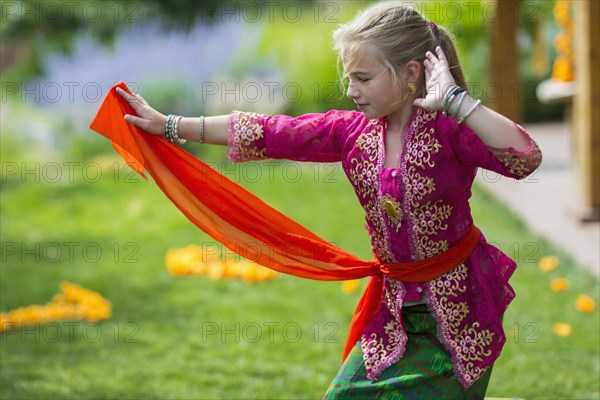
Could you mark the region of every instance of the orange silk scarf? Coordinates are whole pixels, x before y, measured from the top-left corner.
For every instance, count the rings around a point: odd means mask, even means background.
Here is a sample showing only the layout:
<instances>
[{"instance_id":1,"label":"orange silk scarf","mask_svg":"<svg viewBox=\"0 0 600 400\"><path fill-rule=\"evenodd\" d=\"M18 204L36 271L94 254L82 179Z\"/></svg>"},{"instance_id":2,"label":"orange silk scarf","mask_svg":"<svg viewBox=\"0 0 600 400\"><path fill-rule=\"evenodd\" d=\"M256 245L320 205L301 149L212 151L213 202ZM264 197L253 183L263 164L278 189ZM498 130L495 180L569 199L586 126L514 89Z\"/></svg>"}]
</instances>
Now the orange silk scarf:
<instances>
[{"instance_id":1,"label":"orange silk scarf","mask_svg":"<svg viewBox=\"0 0 600 400\"><path fill-rule=\"evenodd\" d=\"M144 169L152 176L159 187L190 221L213 238L244 257L277 271L305 278L325 281L357 279L371 276L367 287L354 313L344 352L344 360L359 338L367 322L376 314L381 298L383 287L383 274L404 282L426 282L439 276L465 261L472 251L479 238L480 231L474 226L471 231L449 250L432 258L418 262L402 264L383 264L377 261L365 261L321 238L285 215L271 207L241 186L224 176L184 150L159 136L150 134L124 120L124 114L135 115L135 111L116 91L116 86L131 93L124 83L120 82L111 88L89 127L111 140L115 149L133 169L145 177Z\"/></svg>"}]
</instances>

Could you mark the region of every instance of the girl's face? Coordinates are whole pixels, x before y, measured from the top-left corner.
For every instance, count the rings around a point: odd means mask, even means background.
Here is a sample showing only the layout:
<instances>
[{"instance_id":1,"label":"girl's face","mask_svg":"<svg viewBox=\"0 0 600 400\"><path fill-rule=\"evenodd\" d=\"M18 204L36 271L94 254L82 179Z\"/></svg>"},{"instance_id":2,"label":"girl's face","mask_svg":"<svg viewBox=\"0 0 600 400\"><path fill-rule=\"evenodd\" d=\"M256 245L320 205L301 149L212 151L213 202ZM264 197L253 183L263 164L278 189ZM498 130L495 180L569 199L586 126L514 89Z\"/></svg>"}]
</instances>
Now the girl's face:
<instances>
[{"instance_id":1,"label":"girl's face","mask_svg":"<svg viewBox=\"0 0 600 400\"><path fill-rule=\"evenodd\" d=\"M349 80L347 92L347 96L355 102L358 108L362 111L366 118L371 119L384 117L398 110L403 104L400 91L395 89L393 83L389 69L384 64L379 61L380 55L372 45L364 44L360 48L352 62L343 60L345 75Z\"/></svg>"}]
</instances>

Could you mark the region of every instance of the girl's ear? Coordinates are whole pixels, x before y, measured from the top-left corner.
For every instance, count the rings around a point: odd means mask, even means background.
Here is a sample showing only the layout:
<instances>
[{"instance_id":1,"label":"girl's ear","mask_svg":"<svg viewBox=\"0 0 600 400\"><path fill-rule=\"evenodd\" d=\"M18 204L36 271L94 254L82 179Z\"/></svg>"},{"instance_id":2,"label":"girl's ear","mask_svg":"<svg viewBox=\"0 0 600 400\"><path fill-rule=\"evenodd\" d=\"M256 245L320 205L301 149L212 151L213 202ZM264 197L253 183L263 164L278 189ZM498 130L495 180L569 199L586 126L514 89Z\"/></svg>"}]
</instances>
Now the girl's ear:
<instances>
[{"instance_id":1,"label":"girl's ear","mask_svg":"<svg viewBox=\"0 0 600 400\"><path fill-rule=\"evenodd\" d=\"M415 60L412 60L405 64L404 68L405 80L412 83L417 83L419 79L422 67L420 63Z\"/></svg>"}]
</instances>

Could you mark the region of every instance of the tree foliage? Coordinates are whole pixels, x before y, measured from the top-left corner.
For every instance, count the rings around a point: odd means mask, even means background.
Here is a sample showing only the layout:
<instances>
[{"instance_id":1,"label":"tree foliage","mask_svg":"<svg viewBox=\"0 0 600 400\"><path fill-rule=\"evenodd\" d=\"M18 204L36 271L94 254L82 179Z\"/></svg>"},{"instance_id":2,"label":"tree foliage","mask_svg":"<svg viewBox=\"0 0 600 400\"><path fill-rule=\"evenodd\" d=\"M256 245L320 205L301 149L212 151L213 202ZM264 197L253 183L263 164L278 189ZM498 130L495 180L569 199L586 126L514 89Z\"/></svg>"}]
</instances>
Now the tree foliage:
<instances>
[{"instance_id":1,"label":"tree foliage","mask_svg":"<svg viewBox=\"0 0 600 400\"><path fill-rule=\"evenodd\" d=\"M20 79L29 79L43 74L43 57L53 52L70 53L79 33L86 32L96 39L110 48L117 34L136 25L158 20L165 30L188 30L198 23L216 23L237 11L259 7L263 8L272 6L273 2L266 0L227 0L195 2L190 0L126 0L108 1L86 0L69 0L54 2L41 0L2 1L0 13L0 40L4 57L8 57L8 49L17 47L28 51L19 51L20 58L8 63L10 70L19 70L16 74ZM310 4L314 0L297 0L293 2L301 5ZM276 4L292 3L292 0L282 0Z\"/></svg>"}]
</instances>

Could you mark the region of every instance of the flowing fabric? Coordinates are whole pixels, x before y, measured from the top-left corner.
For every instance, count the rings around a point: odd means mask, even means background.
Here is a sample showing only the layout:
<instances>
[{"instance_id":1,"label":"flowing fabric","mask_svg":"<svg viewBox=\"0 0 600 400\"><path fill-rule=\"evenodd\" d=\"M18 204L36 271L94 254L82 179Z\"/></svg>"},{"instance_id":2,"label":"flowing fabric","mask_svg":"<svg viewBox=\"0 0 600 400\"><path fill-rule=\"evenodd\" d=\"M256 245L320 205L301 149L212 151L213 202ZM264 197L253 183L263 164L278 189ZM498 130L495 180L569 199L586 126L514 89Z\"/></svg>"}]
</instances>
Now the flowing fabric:
<instances>
[{"instance_id":1,"label":"flowing fabric","mask_svg":"<svg viewBox=\"0 0 600 400\"><path fill-rule=\"evenodd\" d=\"M150 134L124 120L124 114L135 114L134 110L116 91L117 86L131 94L125 83L121 82L111 88L91 124L90 128L111 140L115 149L133 169L145 177L144 170L149 173L163 192L192 223L233 251L253 261L280 272L304 278L326 281L356 279L371 276L368 286L355 311L344 351L344 360L355 344L368 321L376 314L382 296L383 274L404 282L427 282L461 264L471 253L480 236L479 230L475 227L454 246L445 252L420 262L399 264L383 264L376 260L366 261L332 244L268 205L250 192L224 176L181 148L156 135Z\"/></svg>"}]
</instances>

